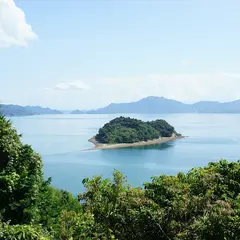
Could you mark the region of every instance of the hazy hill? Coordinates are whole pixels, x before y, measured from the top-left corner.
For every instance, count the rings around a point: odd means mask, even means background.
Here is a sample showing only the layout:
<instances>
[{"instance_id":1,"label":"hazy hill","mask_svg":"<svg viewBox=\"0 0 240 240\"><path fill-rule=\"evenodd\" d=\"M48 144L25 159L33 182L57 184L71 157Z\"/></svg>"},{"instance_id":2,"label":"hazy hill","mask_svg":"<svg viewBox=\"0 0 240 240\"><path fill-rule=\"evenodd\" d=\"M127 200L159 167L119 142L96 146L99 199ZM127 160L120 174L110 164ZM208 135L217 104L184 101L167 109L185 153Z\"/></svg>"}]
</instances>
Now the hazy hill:
<instances>
[{"instance_id":1,"label":"hazy hill","mask_svg":"<svg viewBox=\"0 0 240 240\"><path fill-rule=\"evenodd\" d=\"M240 100L235 101L231 102L222 103L213 101L203 101L192 104L186 104L179 101L163 98L165 97L156 97L150 96L152 97L147 97L140 100L136 102L124 103L112 103L106 107L95 110L88 111L85 113L92 114L97 114L126 113L240 113Z\"/></svg>"},{"instance_id":2,"label":"hazy hill","mask_svg":"<svg viewBox=\"0 0 240 240\"><path fill-rule=\"evenodd\" d=\"M84 114L85 112L86 111L75 110L70 113L72 114Z\"/></svg>"},{"instance_id":3,"label":"hazy hill","mask_svg":"<svg viewBox=\"0 0 240 240\"><path fill-rule=\"evenodd\" d=\"M198 102L192 105L196 112L201 113L206 113L217 112L215 111L221 109L221 103L216 101L202 101Z\"/></svg>"},{"instance_id":4,"label":"hazy hill","mask_svg":"<svg viewBox=\"0 0 240 240\"><path fill-rule=\"evenodd\" d=\"M108 106L97 110L90 111L87 113L95 113L99 114L106 113L172 113L177 112L175 113L190 112L191 110L191 106L175 100L172 100L161 97L148 97L140 100L140 101L128 103L113 103L109 105Z\"/></svg>"},{"instance_id":5,"label":"hazy hill","mask_svg":"<svg viewBox=\"0 0 240 240\"><path fill-rule=\"evenodd\" d=\"M122 113L240 113L240 100L229 102L222 103L214 101L202 101L192 104L186 104L179 101L163 98L165 97L158 97L150 96L135 102L125 103L112 103L106 107L95 110L87 111L82 111L76 110L71 113L78 114L84 113L93 114L101 114Z\"/></svg>"},{"instance_id":6,"label":"hazy hill","mask_svg":"<svg viewBox=\"0 0 240 240\"><path fill-rule=\"evenodd\" d=\"M194 108L196 112L203 113L240 113L240 100L236 100L236 101L220 103L220 102L203 101L193 104L193 108Z\"/></svg>"},{"instance_id":7,"label":"hazy hill","mask_svg":"<svg viewBox=\"0 0 240 240\"><path fill-rule=\"evenodd\" d=\"M49 114L62 114L62 112L57 110L54 110L49 108L45 108L37 106L27 106L11 105L13 104L8 105L2 104L4 105L0 105L0 111L3 115L10 116L21 116L32 115Z\"/></svg>"}]
</instances>

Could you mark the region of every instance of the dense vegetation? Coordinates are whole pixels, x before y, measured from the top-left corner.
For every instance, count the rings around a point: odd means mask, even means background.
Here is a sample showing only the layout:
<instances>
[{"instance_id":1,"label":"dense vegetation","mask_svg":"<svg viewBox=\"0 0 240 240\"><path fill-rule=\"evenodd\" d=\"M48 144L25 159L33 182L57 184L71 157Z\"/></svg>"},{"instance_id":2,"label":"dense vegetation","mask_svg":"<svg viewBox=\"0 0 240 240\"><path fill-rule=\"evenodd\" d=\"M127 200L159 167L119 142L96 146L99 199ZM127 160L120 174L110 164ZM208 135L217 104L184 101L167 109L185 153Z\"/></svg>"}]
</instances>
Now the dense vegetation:
<instances>
[{"instance_id":1,"label":"dense vegetation","mask_svg":"<svg viewBox=\"0 0 240 240\"><path fill-rule=\"evenodd\" d=\"M126 181L125 177L118 171L114 171L112 179L103 179L99 176L83 180L86 191L75 198L68 192L56 189L50 186L51 179L44 180L42 170L42 162L40 156L34 152L30 146L21 143L19 136L9 121L0 115L0 239L7 240L94 240L100 239L139 240L210 240L214 239L223 240L228 239L235 240L240 239L240 162L229 162L225 160L215 163L210 163L207 167L191 169L187 174L180 173L175 176L169 176L163 175L152 178L151 182L145 183L143 188L132 188Z\"/></svg>"},{"instance_id":2,"label":"dense vegetation","mask_svg":"<svg viewBox=\"0 0 240 240\"><path fill-rule=\"evenodd\" d=\"M159 138L160 137L171 137L173 133L176 133L173 127L164 120L158 120L149 122L145 122L133 118L125 117L119 117L112 120L101 128L100 128L98 133L95 137L96 140L101 143L107 143L111 144L116 143L132 143L141 141L145 141Z\"/></svg>"}]
</instances>

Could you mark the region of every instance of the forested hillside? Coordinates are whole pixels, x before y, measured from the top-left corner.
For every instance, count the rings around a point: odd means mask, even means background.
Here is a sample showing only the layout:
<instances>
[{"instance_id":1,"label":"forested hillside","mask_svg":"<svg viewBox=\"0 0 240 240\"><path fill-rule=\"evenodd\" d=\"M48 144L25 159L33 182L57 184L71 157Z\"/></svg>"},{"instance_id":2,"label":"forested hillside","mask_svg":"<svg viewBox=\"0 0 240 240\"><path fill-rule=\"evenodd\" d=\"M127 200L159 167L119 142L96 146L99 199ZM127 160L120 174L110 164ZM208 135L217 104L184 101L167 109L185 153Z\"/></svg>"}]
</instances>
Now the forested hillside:
<instances>
[{"instance_id":1,"label":"forested hillside","mask_svg":"<svg viewBox=\"0 0 240 240\"><path fill-rule=\"evenodd\" d=\"M210 163L205 167L192 169L186 174L180 173L175 176L160 175L152 178L150 182L144 183L143 187L133 188L127 182L125 177L118 171L114 171L112 179L104 179L98 175L90 179L86 178L82 180L86 190L75 198L68 192L51 187L51 179L45 180L43 176L41 157L28 145L22 143L18 134L9 121L0 115L0 239L7 240L91 240L103 239L136 240L211 240L215 239L222 240L228 239L235 240L240 239L240 162L228 162L224 160L214 163Z\"/></svg>"},{"instance_id":2,"label":"forested hillside","mask_svg":"<svg viewBox=\"0 0 240 240\"><path fill-rule=\"evenodd\" d=\"M159 138L160 137L171 137L173 133L176 133L173 127L164 120L158 120L149 122L145 122L133 118L125 117L119 117L112 120L101 128L100 128L98 133L94 138L100 143L107 143L111 144L116 143L132 143L141 141L145 141Z\"/></svg>"}]
</instances>

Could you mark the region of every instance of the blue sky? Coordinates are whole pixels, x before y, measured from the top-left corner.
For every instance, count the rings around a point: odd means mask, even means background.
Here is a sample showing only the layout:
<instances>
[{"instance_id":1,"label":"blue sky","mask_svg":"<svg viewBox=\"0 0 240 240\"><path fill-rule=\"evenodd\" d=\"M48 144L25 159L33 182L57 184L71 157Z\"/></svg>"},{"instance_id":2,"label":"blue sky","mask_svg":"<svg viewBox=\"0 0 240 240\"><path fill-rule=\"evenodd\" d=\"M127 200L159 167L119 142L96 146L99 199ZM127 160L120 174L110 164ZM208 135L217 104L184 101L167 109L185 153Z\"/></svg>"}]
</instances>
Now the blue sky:
<instances>
[{"instance_id":1,"label":"blue sky","mask_svg":"<svg viewBox=\"0 0 240 240\"><path fill-rule=\"evenodd\" d=\"M172 98L186 102L193 102L201 100L212 100L227 101L239 99L240 77L240 13L240 4L239 0L220 1L174 0L166 1L128 0L116 1L104 0L77 1L71 0L14 0L0 0L0 79L1 83L0 94L0 100L4 103L11 103L23 105L38 105L64 109L82 109L97 108L113 102L123 102L134 101L150 95L161 96Z\"/></svg>"}]
</instances>

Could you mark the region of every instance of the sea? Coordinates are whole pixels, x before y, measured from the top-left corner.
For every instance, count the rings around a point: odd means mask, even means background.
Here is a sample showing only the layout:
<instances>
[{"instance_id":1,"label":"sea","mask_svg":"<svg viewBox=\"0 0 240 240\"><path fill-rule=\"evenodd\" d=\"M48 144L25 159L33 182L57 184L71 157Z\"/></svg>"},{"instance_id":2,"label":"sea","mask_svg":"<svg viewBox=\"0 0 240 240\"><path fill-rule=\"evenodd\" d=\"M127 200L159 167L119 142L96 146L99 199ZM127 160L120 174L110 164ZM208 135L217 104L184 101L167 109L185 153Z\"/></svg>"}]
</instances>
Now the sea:
<instances>
[{"instance_id":1,"label":"sea","mask_svg":"<svg viewBox=\"0 0 240 240\"><path fill-rule=\"evenodd\" d=\"M22 136L22 142L29 144L41 155L44 166L44 174L45 178L52 177L52 186L66 190L76 195L85 191L82 181L86 177L90 178L96 175L100 175L104 178L111 178L114 169L121 171L126 177L128 183L134 187L143 186L143 183L151 181L151 177L163 174L171 175L175 175L179 172L187 172L193 168L205 166L210 162L215 162L225 158L229 161L236 161L240 159L240 115L236 114L120 114L123 116L128 116L147 121L158 119L164 119L175 127L176 131L187 137L186 138L166 143L142 147L85 151L93 146L88 140L97 133L98 129L111 120L119 116L119 114L85 115L84 114L74 115L62 114L64 115L42 115L10 118L14 126Z\"/></svg>"}]
</instances>

